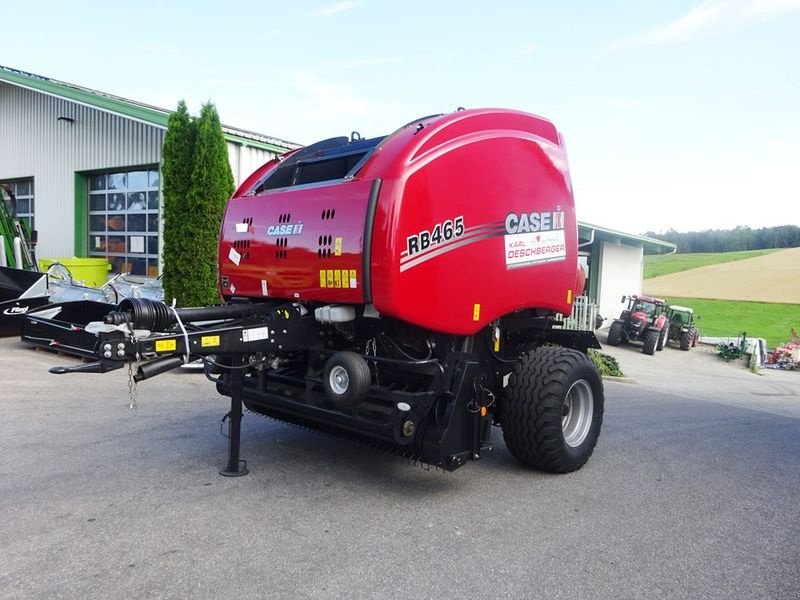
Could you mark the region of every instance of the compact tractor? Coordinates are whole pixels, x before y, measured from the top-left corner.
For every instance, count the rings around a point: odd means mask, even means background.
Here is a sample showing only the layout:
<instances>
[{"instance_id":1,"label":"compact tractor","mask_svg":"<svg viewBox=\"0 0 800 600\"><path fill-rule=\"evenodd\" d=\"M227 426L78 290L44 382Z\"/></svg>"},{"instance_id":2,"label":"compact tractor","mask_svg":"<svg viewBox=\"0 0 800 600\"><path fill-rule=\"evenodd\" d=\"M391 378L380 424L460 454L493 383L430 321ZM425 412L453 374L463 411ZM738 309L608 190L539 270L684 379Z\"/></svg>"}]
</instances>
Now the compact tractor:
<instances>
[{"instance_id":1,"label":"compact tractor","mask_svg":"<svg viewBox=\"0 0 800 600\"><path fill-rule=\"evenodd\" d=\"M688 351L697 344L699 336L698 331L695 325L695 320L700 318L695 316L692 308L685 307L674 305L670 305L667 310L667 316L669 323L668 336L668 340L678 342L681 350Z\"/></svg>"},{"instance_id":2,"label":"compact tractor","mask_svg":"<svg viewBox=\"0 0 800 600\"><path fill-rule=\"evenodd\" d=\"M449 472L492 450L492 426L500 426L508 451L526 465L559 474L579 469L591 456L600 432L604 407L603 385L587 350L600 347L593 332L555 328L556 315L570 315L573 299L582 292L585 276L578 263L577 228L569 169L561 136L551 121L518 111L476 109L417 119L385 137L363 139L356 135L325 140L276 158L252 173L229 200L220 232L218 278L223 305L182 309L145 299L126 299L96 327L98 362L53 372L105 371L133 363L132 385L200 357L220 393L230 397L228 462L221 474L235 477L248 471L239 457L241 406L275 419L365 441Z\"/></svg>"},{"instance_id":3,"label":"compact tractor","mask_svg":"<svg viewBox=\"0 0 800 600\"><path fill-rule=\"evenodd\" d=\"M614 320L609 329L607 340L609 345L616 346L624 343L641 341L643 345L642 350L645 354L652 355L658 350L663 350L668 332L669 323L665 313L667 306L666 301L658 298L640 295L623 296L621 302L627 302L627 306L622 312L619 319Z\"/></svg>"}]
</instances>

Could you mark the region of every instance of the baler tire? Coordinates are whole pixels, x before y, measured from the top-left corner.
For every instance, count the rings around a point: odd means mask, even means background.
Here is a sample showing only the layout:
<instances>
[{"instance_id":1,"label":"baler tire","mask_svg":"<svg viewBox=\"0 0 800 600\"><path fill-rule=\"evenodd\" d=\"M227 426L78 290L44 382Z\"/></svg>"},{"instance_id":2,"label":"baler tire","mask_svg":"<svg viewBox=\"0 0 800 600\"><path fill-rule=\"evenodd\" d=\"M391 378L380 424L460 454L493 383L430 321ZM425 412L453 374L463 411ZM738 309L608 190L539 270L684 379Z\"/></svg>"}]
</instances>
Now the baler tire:
<instances>
[{"instance_id":1,"label":"baler tire","mask_svg":"<svg viewBox=\"0 0 800 600\"><path fill-rule=\"evenodd\" d=\"M368 364L358 353L348 351L334 353L327 361L323 373L323 383L327 396L337 408L350 408L363 401L369 390L371 383L371 374Z\"/></svg>"},{"instance_id":2,"label":"baler tire","mask_svg":"<svg viewBox=\"0 0 800 600\"><path fill-rule=\"evenodd\" d=\"M684 351L689 351L691 346L690 332L682 332L680 338L680 349Z\"/></svg>"},{"instance_id":3,"label":"baler tire","mask_svg":"<svg viewBox=\"0 0 800 600\"><path fill-rule=\"evenodd\" d=\"M576 350L545 346L525 354L514 368L504 395L501 426L508 451L525 465L550 473L568 473L581 468L593 453L601 429L604 407L604 398L602 380L597 368L586 355Z\"/></svg>"},{"instance_id":4,"label":"baler tire","mask_svg":"<svg viewBox=\"0 0 800 600\"><path fill-rule=\"evenodd\" d=\"M607 339L607 343L612 346L616 346L620 345L622 339L623 327L622 323L618 321L612 323L609 329Z\"/></svg>"},{"instance_id":5,"label":"baler tire","mask_svg":"<svg viewBox=\"0 0 800 600\"><path fill-rule=\"evenodd\" d=\"M666 343L667 337L667 333L668 327L665 325L660 331L660 333L656 347L656 351L663 351Z\"/></svg>"},{"instance_id":6,"label":"baler tire","mask_svg":"<svg viewBox=\"0 0 800 600\"><path fill-rule=\"evenodd\" d=\"M660 330L650 329L645 332L642 353L649 355L654 355L660 333Z\"/></svg>"}]
</instances>

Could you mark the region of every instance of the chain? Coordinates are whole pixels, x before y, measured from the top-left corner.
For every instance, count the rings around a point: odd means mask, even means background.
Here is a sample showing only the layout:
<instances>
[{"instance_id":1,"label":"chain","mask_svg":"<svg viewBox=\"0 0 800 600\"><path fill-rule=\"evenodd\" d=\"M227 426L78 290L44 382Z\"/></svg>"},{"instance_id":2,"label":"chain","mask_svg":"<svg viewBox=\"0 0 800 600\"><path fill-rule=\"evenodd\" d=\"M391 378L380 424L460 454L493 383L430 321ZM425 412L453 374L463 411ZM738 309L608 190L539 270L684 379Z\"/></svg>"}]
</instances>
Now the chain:
<instances>
[{"instance_id":1,"label":"chain","mask_svg":"<svg viewBox=\"0 0 800 600\"><path fill-rule=\"evenodd\" d=\"M129 403L129 409L134 412L137 408L137 404L136 400L137 394L137 384L133 377L133 363L129 362L128 365L128 381Z\"/></svg>"}]
</instances>

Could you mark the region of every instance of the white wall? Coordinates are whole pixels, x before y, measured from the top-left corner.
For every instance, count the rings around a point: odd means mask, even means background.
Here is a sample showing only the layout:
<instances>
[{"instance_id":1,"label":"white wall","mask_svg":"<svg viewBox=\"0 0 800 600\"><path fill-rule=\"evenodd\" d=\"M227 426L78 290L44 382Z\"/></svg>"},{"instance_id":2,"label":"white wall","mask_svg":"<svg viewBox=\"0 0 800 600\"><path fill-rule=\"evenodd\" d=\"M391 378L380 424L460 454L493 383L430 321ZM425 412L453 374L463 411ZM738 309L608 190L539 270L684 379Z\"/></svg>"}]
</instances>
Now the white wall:
<instances>
[{"instance_id":1,"label":"white wall","mask_svg":"<svg viewBox=\"0 0 800 600\"><path fill-rule=\"evenodd\" d=\"M34 177L35 225L40 234L37 255L43 257L72 256L74 252L75 173L88 170L159 164L164 131L156 127L120 117L62 99L7 84L0 84L0 179ZM71 117L75 122L58 121L58 117Z\"/></svg>"},{"instance_id":2,"label":"white wall","mask_svg":"<svg viewBox=\"0 0 800 600\"><path fill-rule=\"evenodd\" d=\"M0 179L34 178L35 225L39 233L38 257L73 257L75 244L75 172L155 165L160 165L162 148L165 131L159 127L115 115L60 98L0 82ZM272 158L275 154L258 148L227 142L228 152L235 182L237 186L255 169ZM58 117L70 117L74 122L59 121Z\"/></svg>"},{"instance_id":3,"label":"white wall","mask_svg":"<svg viewBox=\"0 0 800 600\"><path fill-rule=\"evenodd\" d=\"M604 325L608 326L611 319L618 318L623 306L620 300L623 295L637 294L641 293L643 273L643 248L626 245L617 245L610 242L602 242L600 246L600 278L598 290L599 313L606 319Z\"/></svg>"}]
</instances>

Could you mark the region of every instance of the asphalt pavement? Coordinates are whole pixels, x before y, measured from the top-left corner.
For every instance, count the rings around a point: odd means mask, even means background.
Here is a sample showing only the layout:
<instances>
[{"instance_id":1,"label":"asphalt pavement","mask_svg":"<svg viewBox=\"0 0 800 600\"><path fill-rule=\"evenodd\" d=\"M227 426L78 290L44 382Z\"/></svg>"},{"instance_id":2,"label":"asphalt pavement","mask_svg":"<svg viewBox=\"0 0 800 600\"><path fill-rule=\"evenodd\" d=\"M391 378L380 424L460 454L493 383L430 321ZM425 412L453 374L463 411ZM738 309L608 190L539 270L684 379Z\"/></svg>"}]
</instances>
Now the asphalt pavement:
<instances>
[{"instance_id":1,"label":"asphalt pavement","mask_svg":"<svg viewBox=\"0 0 800 600\"><path fill-rule=\"evenodd\" d=\"M182 371L166 374L138 385L138 411L129 411L126 373L49 376L47 368L77 361L0 339L0 598L193 598L325 599L330 598L710 598L797 599L800 589L800 373L771 371L757 376L738 364L727 364L702 347L687 353L671 347L648 358L635 346L612 348L630 381L606 381L606 418L595 454L580 472L559 476L537 473L516 463L496 430L494 454L450 474L424 470L382 453L247 413L244 419L242 452L251 474L230 480L216 473L225 464L227 440L218 434L228 403L201 374Z\"/></svg>"}]
</instances>

